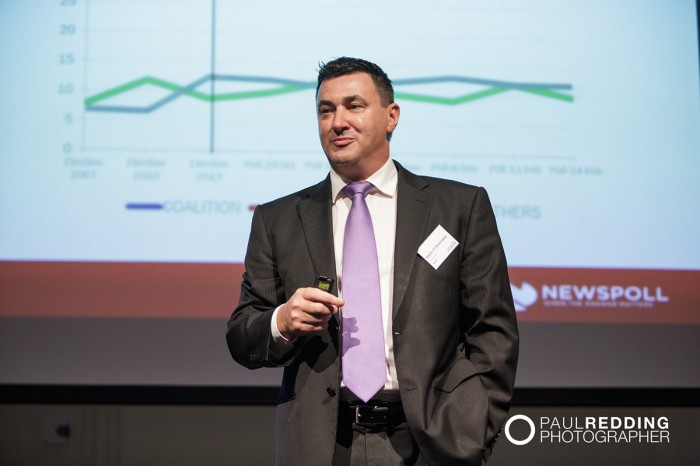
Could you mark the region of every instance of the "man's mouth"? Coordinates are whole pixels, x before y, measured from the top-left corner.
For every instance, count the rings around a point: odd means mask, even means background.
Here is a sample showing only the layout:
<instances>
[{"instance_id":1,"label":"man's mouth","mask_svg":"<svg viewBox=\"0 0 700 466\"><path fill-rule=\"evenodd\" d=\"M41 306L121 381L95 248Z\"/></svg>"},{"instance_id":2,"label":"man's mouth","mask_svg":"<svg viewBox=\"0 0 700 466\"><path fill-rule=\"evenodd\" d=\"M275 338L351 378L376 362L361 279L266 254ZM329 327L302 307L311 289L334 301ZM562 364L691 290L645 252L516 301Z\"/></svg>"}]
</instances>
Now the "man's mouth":
<instances>
[{"instance_id":1,"label":"man's mouth","mask_svg":"<svg viewBox=\"0 0 700 466\"><path fill-rule=\"evenodd\" d=\"M353 140L352 138L346 137L340 137L336 138L331 141L333 145L340 147L343 147L349 145Z\"/></svg>"}]
</instances>

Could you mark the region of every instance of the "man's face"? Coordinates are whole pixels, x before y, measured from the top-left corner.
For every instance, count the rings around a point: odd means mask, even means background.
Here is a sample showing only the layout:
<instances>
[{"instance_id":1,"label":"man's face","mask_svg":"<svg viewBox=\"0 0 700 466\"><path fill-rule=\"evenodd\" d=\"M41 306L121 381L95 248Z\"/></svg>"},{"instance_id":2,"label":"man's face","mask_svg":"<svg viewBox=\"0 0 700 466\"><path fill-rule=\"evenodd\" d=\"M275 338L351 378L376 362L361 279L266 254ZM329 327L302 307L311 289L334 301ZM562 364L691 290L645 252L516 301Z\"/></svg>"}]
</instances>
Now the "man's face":
<instances>
[{"instance_id":1,"label":"man's face","mask_svg":"<svg viewBox=\"0 0 700 466\"><path fill-rule=\"evenodd\" d=\"M389 157L389 143L386 137L387 132L392 132L399 120L399 108L396 102L382 108L379 94L371 77L365 73L354 73L325 80L320 86L317 97L317 111L319 134L322 147L331 165L340 175L353 180L364 180L381 167Z\"/></svg>"}]
</instances>

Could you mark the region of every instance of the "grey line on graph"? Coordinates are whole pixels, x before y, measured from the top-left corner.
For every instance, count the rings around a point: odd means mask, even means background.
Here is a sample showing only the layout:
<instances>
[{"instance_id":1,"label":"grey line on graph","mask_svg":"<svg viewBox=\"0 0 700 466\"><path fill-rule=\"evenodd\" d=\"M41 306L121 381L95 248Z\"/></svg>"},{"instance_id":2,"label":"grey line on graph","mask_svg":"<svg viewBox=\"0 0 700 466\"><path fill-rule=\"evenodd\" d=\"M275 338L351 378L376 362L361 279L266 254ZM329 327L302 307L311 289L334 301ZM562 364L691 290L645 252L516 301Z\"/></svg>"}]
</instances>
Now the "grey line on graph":
<instances>
[{"instance_id":1,"label":"grey line on graph","mask_svg":"<svg viewBox=\"0 0 700 466\"><path fill-rule=\"evenodd\" d=\"M190 91L208 82L222 81L273 84L296 87L300 90L316 88L316 82L266 76L217 74L211 73L200 78L182 87L172 91L172 93L150 105L141 107L125 105L110 105L94 104L86 105L85 110L93 112L139 113L151 113ZM437 76L435 77L426 77L397 79L393 81L395 86L431 84L450 82L491 86L519 90L573 90L573 85L561 83L530 83L503 81L462 76ZM212 92L211 97L212 108L215 103L215 97Z\"/></svg>"}]
</instances>

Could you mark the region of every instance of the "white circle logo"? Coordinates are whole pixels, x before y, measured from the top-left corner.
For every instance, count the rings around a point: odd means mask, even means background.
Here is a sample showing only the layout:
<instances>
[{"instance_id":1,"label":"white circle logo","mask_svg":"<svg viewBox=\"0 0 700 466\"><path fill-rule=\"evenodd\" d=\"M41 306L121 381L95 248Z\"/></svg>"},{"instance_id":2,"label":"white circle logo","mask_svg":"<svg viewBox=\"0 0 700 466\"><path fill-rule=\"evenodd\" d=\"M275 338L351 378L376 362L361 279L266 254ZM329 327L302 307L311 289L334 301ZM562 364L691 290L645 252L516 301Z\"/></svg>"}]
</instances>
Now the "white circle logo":
<instances>
[{"instance_id":1,"label":"white circle logo","mask_svg":"<svg viewBox=\"0 0 700 466\"><path fill-rule=\"evenodd\" d=\"M536 429L533 421L527 416L520 414L511 417L505 425L505 434L508 440L512 443L516 445L524 445L530 442L534 438ZM525 440L517 440L513 438L510 434L510 427L512 423L517 420L524 420L529 424L530 428L530 433Z\"/></svg>"}]
</instances>

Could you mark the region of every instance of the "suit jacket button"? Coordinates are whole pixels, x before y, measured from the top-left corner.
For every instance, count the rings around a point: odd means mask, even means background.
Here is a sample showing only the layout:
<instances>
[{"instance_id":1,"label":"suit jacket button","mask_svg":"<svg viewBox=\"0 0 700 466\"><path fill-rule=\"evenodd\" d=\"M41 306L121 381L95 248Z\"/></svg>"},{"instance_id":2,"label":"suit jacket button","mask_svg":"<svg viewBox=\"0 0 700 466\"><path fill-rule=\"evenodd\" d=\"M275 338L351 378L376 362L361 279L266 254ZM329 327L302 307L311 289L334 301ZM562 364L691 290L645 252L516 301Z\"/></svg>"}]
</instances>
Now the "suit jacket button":
<instances>
[{"instance_id":1,"label":"suit jacket button","mask_svg":"<svg viewBox=\"0 0 700 466\"><path fill-rule=\"evenodd\" d=\"M336 395L336 390L334 388L330 387L328 387L327 390L328 395L331 397L335 397Z\"/></svg>"}]
</instances>

